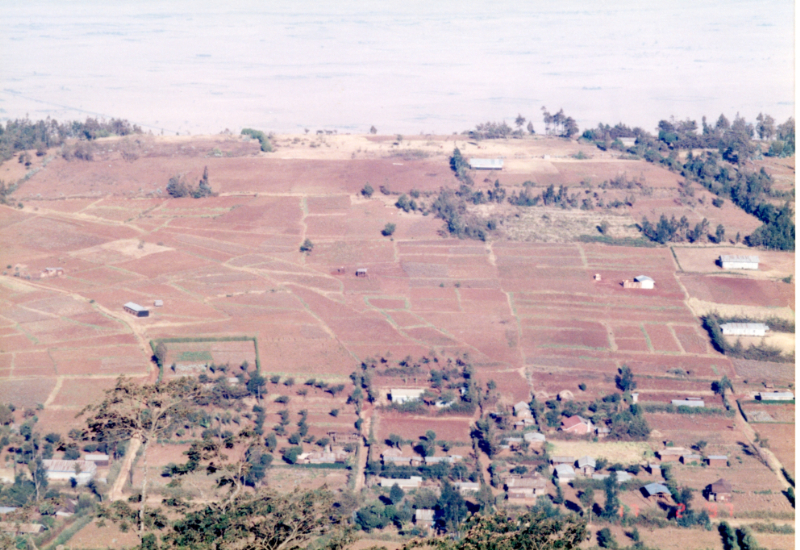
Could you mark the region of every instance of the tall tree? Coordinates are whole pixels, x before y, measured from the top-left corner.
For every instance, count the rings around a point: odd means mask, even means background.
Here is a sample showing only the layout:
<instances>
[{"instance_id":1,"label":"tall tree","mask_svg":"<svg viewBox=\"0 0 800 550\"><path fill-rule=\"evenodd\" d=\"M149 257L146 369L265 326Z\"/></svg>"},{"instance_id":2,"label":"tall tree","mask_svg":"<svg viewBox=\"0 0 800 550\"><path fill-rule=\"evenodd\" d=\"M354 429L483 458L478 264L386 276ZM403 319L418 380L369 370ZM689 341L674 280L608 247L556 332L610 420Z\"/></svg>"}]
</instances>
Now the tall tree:
<instances>
[{"instance_id":1,"label":"tall tree","mask_svg":"<svg viewBox=\"0 0 800 550\"><path fill-rule=\"evenodd\" d=\"M176 422L187 417L192 406L203 393L202 388L196 379L190 378L183 378L160 384L141 384L121 376L113 388L105 392L105 398L101 403L88 406L80 412L78 416L87 415L86 423L89 435L95 440L105 442L134 441L142 445L143 472L139 513L139 536L141 540L144 535L146 511L148 474L147 455L149 444L160 437L168 435Z\"/></svg>"}]
</instances>

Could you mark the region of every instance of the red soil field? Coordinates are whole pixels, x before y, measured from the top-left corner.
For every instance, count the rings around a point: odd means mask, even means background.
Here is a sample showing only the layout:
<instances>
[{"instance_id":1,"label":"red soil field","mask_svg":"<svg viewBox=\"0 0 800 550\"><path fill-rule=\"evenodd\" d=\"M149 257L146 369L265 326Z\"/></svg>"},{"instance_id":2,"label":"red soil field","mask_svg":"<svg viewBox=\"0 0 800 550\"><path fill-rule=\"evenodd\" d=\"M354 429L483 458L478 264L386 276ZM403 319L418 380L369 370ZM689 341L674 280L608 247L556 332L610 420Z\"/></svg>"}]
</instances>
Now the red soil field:
<instances>
[{"instance_id":1,"label":"red soil field","mask_svg":"<svg viewBox=\"0 0 800 550\"><path fill-rule=\"evenodd\" d=\"M679 341L681 346L686 353L691 353L704 354L708 352L708 338L701 335L698 327L689 326L671 325Z\"/></svg>"},{"instance_id":2,"label":"red soil field","mask_svg":"<svg viewBox=\"0 0 800 550\"><path fill-rule=\"evenodd\" d=\"M649 337L651 344L656 352L681 352L682 350L672 333L669 326L665 325L645 324L645 329Z\"/></svg>"},{"instance_id":3,"label":"red soil field","mask_svg":"<svg viewBox=\"0 0 800 550\"><path fill-rule=\"evenodd\" d=\"M794 309L795 301L794 285L789 285L780 281L769 281L749 279L737 277L689 275L681 275L680 279L690 295L701 300L725 304L732 304L768 307L789 307Z\"/></svg>"},{"instance_id":4,"label":"red soil field","mask_svg":"<svg viewBox=\"0 0 800 550\"><path fill-rule=\"evenodd\" d=\"M375 431L377 441L383 441L388 438L390 434L396 434L406 439L417 440L429 430L434 430L437 440L446 440L452 442L461 442L469 444L471 440L469 435L471 420L467 418L451 417L444 418L428 417L422 418L386 412L388 413L382 414ZM450 451L454 454L468 454L468 450L464 449L463 453L457 447Z\"/></svg>"},{"instance_id":5,"label":"red soil field","mask_svg":"<svg viewBox=\"0 0 800 550\"><path fill-rule=\"evenodd\" d=\"M10 402L19 407L34 407L40 403L44 403L54 387L56 383L55 378L28 378L19 380L4 380L0 379L0 395L5 396L6 402Z\"/></svg>"}]
</instances>

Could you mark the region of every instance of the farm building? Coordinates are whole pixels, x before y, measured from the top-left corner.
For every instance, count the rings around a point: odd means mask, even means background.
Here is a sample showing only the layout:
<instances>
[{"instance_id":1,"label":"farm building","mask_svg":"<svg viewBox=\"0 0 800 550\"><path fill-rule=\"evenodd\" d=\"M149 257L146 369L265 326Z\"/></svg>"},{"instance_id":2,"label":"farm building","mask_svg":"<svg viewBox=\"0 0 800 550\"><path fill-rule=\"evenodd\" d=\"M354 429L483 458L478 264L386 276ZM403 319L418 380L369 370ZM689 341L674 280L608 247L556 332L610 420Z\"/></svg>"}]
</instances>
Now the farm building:
<instances>
[{"instance_id":1,"label":"farm building","mask_svg":"<svg viewBox=\"0 0 800 550\"><path fill-rule=\"evenodd\" d=\"M565 464L572 465L576 460L576 458L572 456L552 456L551 459L551 463L555 466L561 464Z\"/></svg>"},{"instance_id":2,"label":"farm building","mask_svg":"<svg viewBox=\"0 0 800 550\"><path fill-rule=\"evenodd\" d=\"M431 529L434 524L434 516L435 512L431 509L415 509L415 524L420 527L423 527L427 529Z\"/></svg>"},{"instance_id":3,"label":"farm building","mask_svg":"<svg viewBox=\"0 0 800 550\"><path fill-rule=\"evenodd\" d=\"M54 481L68 481L74 477L79 485L85 485L94 478L97 470L97 466L93 461L77 460L42 460L48 479Z\"/></svg>"},{"instance_id":4,"label":"farm building","mask_svg":"<svg viewBox=\"0 0 800 550\"><path fill-rule=\"evenodd\" d=\"M572 466L568 464L560 464L555 467L555 474L558 479L558 483L561 484L568 483L576 478L576 473Z\"/></svg>"},{"instance_id":5,"label":"farm building","mask_svg":"<svg viewBox=\"0 0 800 550\"><path fill-rule=\"evenodd\" d=\"M509 491L516 489L517 490L527 490L530 494L531 498L541 494L546 494L547 480L541 476L530 477L516 476L509 476L505 482L505 488Z\"/></svg>"},{"instance_id":6,"label":"farm building","mask_svg":"<svg viewBox=\"0 0 800 550\"><path fill-rule=\"evenodd\" d=\"M668 447L658 451L656 453L661 462L675 462L679 461L681 456L685 454L691 454L691 452L684 448L678 447Z\"/></svg>"},{"instance_id":7,"label":"farm building","mask_svg":"<svg viewBox=\"0 0 800 550\"><path fill-rule=\"evenodd\" d=\"M666 485L658 483L651 483L644 486L643 490L648 498L653 497L660 498L669 497L671 494L668 487Z\"/></svg>"},{"instance_id":8,"label":"farm building","mask_svg":"<svg viewBox=\"0 0 800 550\"><path fill-rule=\"evenodd\" d=\"M680 460L684 464L689 464L693 462L697 462L702 461L703 458L701 454L691 453L682 455Z\"/></svg>"},{"instance_id":9,"label":"farm building","mask_svg":"<svg viewBox=\"0 0 800 550\"><path fill-rule=\"evenodd\" d=\"M522 401L514 405L513 410L514 408L514 415L518 417L531 417L532 415L529 404L523 401Z\"/></svg>"},{"instance_id":10,"label":"farm building","mask_svg":"<svg viewBox=\"0 0 800 550\"><path fill-rule=\"evenodd\" d=\"M358 268L355 273L356 278L357 277L368 277L368 270L365 268Z\"/></svg>"},{"instance_id":11,"label":"farm building","mask_svg":"<svg viewBox=\"0 0 800 550\"><path fill-rule=\"evenodd\" d=\"M345 462L350 454L342 450L332 451L320 451L300 454L298 457L297 462L301 464L329 464Z\"/></svg>"},{"instance_id":12,"label":"farm building","mask_svg":"<svg viewBox=\"0 0 800 550\"><path fill-rule=\"evenodd\" d=\"M686 399L675 399L671 400L671 404L678 407L682 406L687 407L704 408L705 404L703 400L699 398L688 398Z\"/></svg>"},{"instance_id":13,"label":"farm building","mask_svg":"<svg viewBox=\"0 0 800 550\"><path fill-rule=\"evenodd\" d=\"M616 138L626 147L631 147L635 146L637 138L635 137L618 137L620 138Z\"/></svg>"},{"instance_id":14,"label":"farm building","mask_svg":"<svg viewBox=\"0 0 800 550\"><path fill-rule=\"evenodd\" d=\"M741 269L758 270L759 264L759 256L728 255L721 255L719 259L721 265L723 269Z\"/></svg>"},{"instance_id":15,"label":"farm building","mask_svg":"<svg viewBox=\"0 0 800 550\"><path fill-rule=\"evenodd\" d=\"M631 394L631 403L634 404L638 404L639 394L638 392L634 392L632 393Z\"/></svg>"},{"instance_id":16,"label":"farm building","mask_svg":"<svg viewBox=\"0 0 800 550\"><path fill-rule=\"evenodd\" d=\"M767 325L763 323L725 323L720 325L723 335L760 336L764 336L769 329Z\"/></svg>"},{"instance_id":17,"label":"farm building","mask_svg":"<svg viewBox=\"0 0 800 550\"><path fill-rule=\"evenodd\" d=\"M562 420L560 430L566 432L581 435L589 434L592 430L593 427L591 421L576 415L574 416L568 417Z\"/></svg>"},{"instance_id":18,"label":"farm building","mask_svg":"<svg viewBox=\"0 0 800 550\"><path fill-rule=\"evenodd\" d=\"M84 460L88 461L93 462L99 467L105 467L109 466L110 459L107 454L95 453L84 455Z\"/></svg>"},{"instance_id":19,"label":"farm building","mask_svg":"<svg viewBox=\"0 0 800 550\"><path fill-rule=\"evenodd\" d=\"M723 479L719 479L707 487L707 497L709 501L722 502L731 501L733 489L729 482Z\"/></svg>"},{"instance_id":20,"label":"farm building","mask_svg":"<svg viewBox=\"0 0 800 550\"><path fill-rule=\"evenodd\" d=\"M528 432L523 434L523 439L532 445L542 445L546 440L545 435L537 432Z\"/></svg>"},{"instance_id":21,"label":"farm building","mask_svg":"<svg viewBox=\"0 0 800 550\"><path fill-rule=\"evenodd\" d=\"M633 281L627 280L623 280L623 288L634 289L654 289L654 280L646 275L641 275L636 277L635 277Z\"/></svg>"},{"instance_id":22,"label":"farm building","mask_svg":"<svg viewBox=\"0 0 800 550\"><path fill-rule=\"evenodd\" d=\"M47 267L42 270L40 274L40 278L63 277L65 273L64 269L60 267Z\"/></svg>"},{"instance_id":23,"label":"farm building","mask_svg":"<svg viewBox=\"0 0 800 550\"><path fill-rule=\"evenodd\" d=\"M451 456L437 457L423 457L423 463L427 465L431 465L439 463L446 463L453 464L462 460L463 460L463 456L459 455L449 455Z\"/></svg>"},{"instance_id":24,"label":"farm building","mask_svg":"<svg viewBox=\"0 0 800 550\"><path fill-rule=\"evenodd\" d=\"M404 490L411 489L418 489L422 484L422 477L418 476L412 476L407 479L399 479L379 478L379 483L381 487L388 487L390 488L394 485L398 485L398 487Z\"/></svg>"},{"instance_id":25,"label":"farm building","mask_svg":"<svg viewBox=\"0 0 800 550\"><path fill-rule=\"evenodd\" d=\"M361 435L357 432L341 432L331 431L326 434L334 443L342 445L349 444L357 444L361 442Z\"/></svg>"},{"instance_id":26,"label":"farm building","mask_svg":"<svg viewBox=\"0 0 800 550\"><path fill-rule=\"evenodd\" d=\"M473 493L477 493L480 489L480 484L476 482L469 482L459 481L452 484L462 494Z\"/></svg>"},{"instance_id":27,"label":"farm building","mask_svg":"<svg viewBox=\"0 0 800 550\"><path fill-rule=\"evenodd\" d=\"M407 402L419 400L426 389L402 389L398 388L390 390L390 396L393 403L402 404Z\"/></svg>"},{"instance_id":28,"label":"farm building","mask_svg":"<svg viewBox=\"0 0 800 550\"><path fill-rule=\"evenodd\" d=\"M123 309L127 312L137 317L149 317L149 311L145 308L133 302L129 302L123 305Z\"/></svg>"},{"instance_id":29,"label":"farm building","mask_svg":"<svg viewBox=\"0 0 800 550\"><path fill-rule=\"evenodd\" d=\"M474 170L503 170L504 160L502 159L470 159L469 162L470 168Z\"/></svg>"},{"instance_id":30,"label":"farm building","mask_svg":"<svg viewBox=\"0 0 800 550\"><path fill-rule=\"evenodd\" d=\"M794 393L790 392L779 392L761 392L757 394L757 399L764 401L768 400L773 401L791 401L795 399Z\"/></svg>"},{"instance_id":31,"label":"farm building","mask_svg":"<svg viewBox=\"0 0 800 550\"><path fill-rule=\"evenodd\" d=\"M163 307L164 303L163 304L163 300L154 300L154 307Z\"/></svg>"},{"instance_id":32,"label":"farm building","mask_svg":"<svg viewBox=\"0 0 800 550\"><path fill-rule=\"evenodd\" d=\"M577 468L578 472L585 476L591 476L595 472L596 466L596 462L594 458L590 456L585 456L578 459L576 463Z\"/></svg>"},{"instance_id":33,"label":"farm building","mask_svg":"<svg viewBox=\"0 0 800 550\"><path fill-rule=\"evenodd\" d=\"M715 467L728 467L728 459L727 455L708 455L706 459L708 466Z\"/></svg>"},{"instance_id":34,"label":"farm building","mask_svg":"<svg viewBox=\"0 0 800 550\"><path fill-rule=\"evenodd\" d=\"M604 438L609 436L611 432L611 430L607 427L598 427L596 430L596 434L598 438Z\"/></svg>"}]
</instances>

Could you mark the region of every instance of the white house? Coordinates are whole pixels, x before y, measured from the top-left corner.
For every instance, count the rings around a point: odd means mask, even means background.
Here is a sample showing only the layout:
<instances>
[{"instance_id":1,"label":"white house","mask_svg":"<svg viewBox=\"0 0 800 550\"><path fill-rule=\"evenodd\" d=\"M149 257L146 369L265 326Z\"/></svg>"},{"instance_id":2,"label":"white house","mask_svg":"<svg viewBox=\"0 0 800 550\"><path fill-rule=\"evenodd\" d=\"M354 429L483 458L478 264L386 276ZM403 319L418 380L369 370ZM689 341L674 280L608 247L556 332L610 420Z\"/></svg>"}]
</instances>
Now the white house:
<instances>
[{"instance_id":1,"label":"white house","mask_svg":"<svg viewBox=\"0 0 800 550\"><path fill-rule=\"evenodd\" d=\"M763 323L725 323L720 325L723 335L759 336L764 336L769 329L767 325Z\"/></svg>"},{"instance_id":2,"label":"white house","mask_svg":"<svg viewBox=\"0 0 800 550\"><path fill-rule=\"evenodd\" d=\"M616 138L626 147L633 147L636 143L636 137L619 137L621 138Z\"/></svg>"},{"instance_id":3,"label":"white house","mask_svg":"<svg viewBox=\"0 0 800 550\"><path fill-rule=\"evenodd\" d=\"M502 170L504 163L503 159L477 159L470 159L469 162L470 168L476 170Z\"/></svg>"},{"instance_id":4,"label":"white house","mask_svg":"<svg viewBox=\"0 0 800 550\"><path fill-rule=\"evenodd\" d=\"M411 401L419 400L425 391L425 389L402 389L398 388L390 390L390 396L393 403L402 404Z\"/></svg>"},{"instance_id":5,"label":"white house","mask_svg":"<svg viewBox=\"0 0 800 550\"><path fill-rule=\"evenodd\" d=\"M398 479L380 478L379 481L381 487L388 487L390 488L394 485L398 485L399 488L404 489L415 489L420 487L422 483L422 477L418 476L412 476L407 479Z\"/></svg>"},{"instance_id":6,"label":"white house","mask_svg":"<svg viewBox=\"0 0 800 550\"><path fill-rule=\"evenodd\" d=\"M554 472L558 479L558 483L561 484L568 483L576 478L576 474L574 469L571 465L567 464L559 464L555 466Z\"/></svg>"},{"instance_id":7,"label":"white house","mask_svg":"<svg viewBox=\"0 0 800 550\"><path fill-rule=\"evenodd\" d=\"M645 289L654 289L654 280L648 276L644 275L640 275L636 277L635 276L634 281L641 284L640 288Z\"/></svg>"},{"instance_id":8,"label":"white house","mask_svg":"<svg viewBox=\"0 0 800 550\"><path fill-rule=\"evenodd\" d=\"M479 492L480 488L480 484L476 482L469 482L459 481L453 483L453 486L457 488L460 494L475 493Z\"/></svg>"},{"instance_id":9,"label":"white house","mask_svg":"<svg viewBox=\"0 0 800 550\"><path fill-rule=\"evenodd\" d=\"M759 256L728 255L720 255L720 263L723 269L741 269L758 270L759 266Z\"/></svg>"}]
</instances>

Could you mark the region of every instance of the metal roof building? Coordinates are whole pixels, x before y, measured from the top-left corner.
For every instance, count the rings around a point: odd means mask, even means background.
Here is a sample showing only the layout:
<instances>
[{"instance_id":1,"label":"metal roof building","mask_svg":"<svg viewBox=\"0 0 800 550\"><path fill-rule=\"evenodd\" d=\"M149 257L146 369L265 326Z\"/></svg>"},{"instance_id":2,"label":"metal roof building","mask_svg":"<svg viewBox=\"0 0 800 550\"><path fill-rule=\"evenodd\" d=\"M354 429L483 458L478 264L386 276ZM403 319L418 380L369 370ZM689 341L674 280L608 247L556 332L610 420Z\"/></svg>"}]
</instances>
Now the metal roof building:
<instances>
[{"instance_id":1,"label":"metal roof building","mask_svg":"<svg viewBox=\"0 0 800 550\"><path fill-rule=\"evenodd\" d=\"M470 159L469 164L471 169L480 170L502 170L504 163L504 159Z\"/></svg>"},{"instance_id":2,"label":"metal roof building","mask_svg":"<svg viewBox=\"0 0 800 550\"><path fill-rule=\"evenodd\" d=\"M723 335L733 335L756 336L764 336L769 329L767 325L763 323L725 323L720 325Z\"/></svg>"},{"instance_id":3,"label":"metal roof building","mask_svg":"<svg viewBox=\"0 0 800 550\"><path fill-rule=\"evenodd\" d=\"M129 302L123 305L123 309L127 312L135 316L140 317L149 317L149 311L145 308L133 302Z\"/></svg>"},{"instance_id":4,"label":"metal roof building","mask_svg":"<svg viewBox=\"0 0 800 550\"><path fill-rule=\"evenodd\" d=\"M723 269L746 269L757 270L759 263L759 256L729 255L720 255L720 263Z\"/></svg>"}]
</instances>

